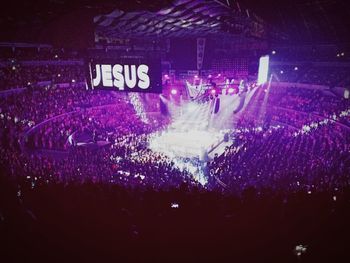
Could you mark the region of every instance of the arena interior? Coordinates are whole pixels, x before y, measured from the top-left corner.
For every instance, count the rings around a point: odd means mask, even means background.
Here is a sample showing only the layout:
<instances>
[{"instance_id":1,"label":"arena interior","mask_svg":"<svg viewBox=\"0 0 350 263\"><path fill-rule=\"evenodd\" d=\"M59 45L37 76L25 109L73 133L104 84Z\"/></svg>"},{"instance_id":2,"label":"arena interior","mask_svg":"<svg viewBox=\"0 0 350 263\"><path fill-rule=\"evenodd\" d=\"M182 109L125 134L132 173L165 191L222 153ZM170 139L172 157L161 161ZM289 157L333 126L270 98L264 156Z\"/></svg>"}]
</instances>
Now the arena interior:
<instances>
[{"instance_id":1,"label":"arena interior","mask_svg":"<svg viewBox=\"0 0 350 263\"><path fill-rule=\"evenodd\" d=\"M236 0L52 0L22 1L14 0L1 3L0 39L0 262L330 262L350 262L350 253L350 5L344 0L270 0L264 1Z\"/></svg>"}]
</instances>

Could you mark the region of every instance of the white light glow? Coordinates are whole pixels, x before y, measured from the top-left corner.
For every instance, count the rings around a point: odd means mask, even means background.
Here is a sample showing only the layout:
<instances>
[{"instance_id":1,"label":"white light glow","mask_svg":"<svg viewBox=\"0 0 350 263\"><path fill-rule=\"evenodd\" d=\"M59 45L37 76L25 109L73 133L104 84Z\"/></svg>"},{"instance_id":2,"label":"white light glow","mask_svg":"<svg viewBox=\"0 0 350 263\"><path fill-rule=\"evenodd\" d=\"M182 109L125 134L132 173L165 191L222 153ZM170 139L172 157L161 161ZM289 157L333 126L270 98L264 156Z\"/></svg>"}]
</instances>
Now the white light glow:
<instances>
[{"instance_id":1,"label":"white light glow","mask_svg":"<svg viewBox=\"0 0 350 263\"><path fill-rule=\"evenodd\" d=\"M219 133L214 133L203 131L188 131L190 132L172 130L167 132L157 133L150 136L149 147L152 151L162 153L172 159L175 167L182 171L187 171L192 177L195 180L204 186L207 184L208 180L202 168L194 158L202 159L206 154L207 150L212 148L222 141L223 136Z\"/></svg>"},{"instance_id":2,"label":"white light glow","mask_svg":"<svg viewBox=\"0 0 350 263\"><path fill-rule=\"evenodd\" d=\"M229 95L230 94L234 93L234 89L233 88L229 88L228 91Z\"/></svg>"},{"instance_id":3,"label":"white light glow","mask_svg":"<svg viewBox=\"0 0 350 263\"><path fill-rule=\"evenodd\" d=\"M196 157L200 159L204 156L206 151L209 151L213 148L223 140L223 134L218 132L214 132L194 130L184 131L170 130L161 134L153 137L150 142L150 148L154 151L163 153L169 156L175 157L194 158Z\"/></svg>"}]
</instances>

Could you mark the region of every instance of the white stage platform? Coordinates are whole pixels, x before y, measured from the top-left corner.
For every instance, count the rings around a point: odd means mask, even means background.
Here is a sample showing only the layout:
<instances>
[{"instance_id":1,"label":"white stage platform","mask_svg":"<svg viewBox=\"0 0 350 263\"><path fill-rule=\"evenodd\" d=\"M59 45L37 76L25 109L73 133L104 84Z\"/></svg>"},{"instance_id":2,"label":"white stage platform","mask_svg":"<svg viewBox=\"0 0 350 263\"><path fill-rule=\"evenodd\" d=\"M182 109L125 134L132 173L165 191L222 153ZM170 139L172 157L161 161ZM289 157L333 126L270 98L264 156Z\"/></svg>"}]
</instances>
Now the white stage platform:
<instances>
[{"instance_id":1,"label":"white stage platform","mask_svg":"<svg viewBox=\"0 0 350 263\"><path fill-rule=\"evenodd\" d=\"M208 153L217 148L224 141L224 131L217 132L213 131L202 131L198 130L186 131L170 130L165 132L154 134L150 140L150 148L154 151L163 153L171 157L198 158L201 160L205 160L208 156Z\"/></svg>"}]
</instances>

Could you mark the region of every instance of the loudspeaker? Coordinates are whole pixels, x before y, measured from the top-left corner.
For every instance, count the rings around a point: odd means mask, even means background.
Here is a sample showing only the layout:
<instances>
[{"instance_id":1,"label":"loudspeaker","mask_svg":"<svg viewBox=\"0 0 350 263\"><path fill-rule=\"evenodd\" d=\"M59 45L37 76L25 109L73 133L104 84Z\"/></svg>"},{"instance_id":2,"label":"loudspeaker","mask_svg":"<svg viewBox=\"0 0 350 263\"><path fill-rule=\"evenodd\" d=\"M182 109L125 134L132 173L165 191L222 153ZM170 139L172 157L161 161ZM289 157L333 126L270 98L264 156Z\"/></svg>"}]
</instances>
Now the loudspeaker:
<instances>
[{"instance_id":1,"label":"loudspeaker","mask_svg":"<svg viewBox=\"0 0 350 263\"><path fill-rule=\"evenodd\" d=\"M160 111L162 115L167 116L168 114L168 109L166 104L160 99Z\"/></svg>"},{"instance_id":2,"label":"loudspeaker","mask_svg":"<svg viewBox=\"0 0 350 263\"><path fill-rule=\"evenodd\" d=\"M229 135L230 134L226 133L224 135L224 142L228 142L229 140Z\"/></svg>"},{"instance_id":3,"label":"loudspeaker","mask_svg":"<svg viewBox=\"0 0 350 263\"><path fill-rule=\"evenodd\" d=\"M218 113L220 108L220 98L217 98L215 102L214 110L214 114Z\"/></svg>"}]
</instances>

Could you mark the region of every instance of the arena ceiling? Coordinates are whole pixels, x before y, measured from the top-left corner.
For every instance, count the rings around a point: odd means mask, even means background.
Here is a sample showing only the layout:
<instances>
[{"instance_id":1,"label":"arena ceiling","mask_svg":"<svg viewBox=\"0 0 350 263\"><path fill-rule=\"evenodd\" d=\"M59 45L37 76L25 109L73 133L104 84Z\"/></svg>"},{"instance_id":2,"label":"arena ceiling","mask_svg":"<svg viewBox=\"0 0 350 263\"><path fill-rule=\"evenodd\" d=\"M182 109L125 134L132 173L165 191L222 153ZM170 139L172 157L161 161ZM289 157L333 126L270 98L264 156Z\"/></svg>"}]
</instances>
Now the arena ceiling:
<instances>
[{"instance_id":1,"label":"arena ceiling","mask_svg":"<svg viewBox=\"0 0 350 263\"><path fill-rule=\"evenodd\" d=\"M80 21L83 13L87 21L92 21L98 32L112 37L137 35L141 37L152 36L158 36L173 37L219 35L248 36L297 42L327 43L350 42L350 2L345 0L267 0L261 1L251 0L110 0L30 0L25 1L15 0L6 2L0 10L0 40L22 41L27 40L38 41L39 36L50 31L47 27L66 16L71 15L71 21ZM78 25L86 24L85 20Z\"/></svg>"},{"instance_id":2,"label":"arena ceiling","mask_svg":"<svg viewBox=\"0 0 350 263\"><path fill-rule=\"evenodd\" d=\"M106 14L97 15L94 19L97 32L107 37L165 37L169 38L174 37L205 37L211 35L225 35L229 36L236 35L251 37L263 38L267 38L267 27L263 21L253 14L240 10L237 5L231 5L229 1L215 0L185 0L161 1L158 6L153 3L154 7L146 9L147 4L143 5L139 0L139 7L143 6L143 10L131 10L122 5L115 8L113 11Z\"/></svg>"}]
</instances>

